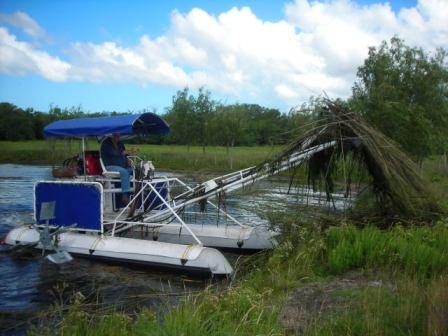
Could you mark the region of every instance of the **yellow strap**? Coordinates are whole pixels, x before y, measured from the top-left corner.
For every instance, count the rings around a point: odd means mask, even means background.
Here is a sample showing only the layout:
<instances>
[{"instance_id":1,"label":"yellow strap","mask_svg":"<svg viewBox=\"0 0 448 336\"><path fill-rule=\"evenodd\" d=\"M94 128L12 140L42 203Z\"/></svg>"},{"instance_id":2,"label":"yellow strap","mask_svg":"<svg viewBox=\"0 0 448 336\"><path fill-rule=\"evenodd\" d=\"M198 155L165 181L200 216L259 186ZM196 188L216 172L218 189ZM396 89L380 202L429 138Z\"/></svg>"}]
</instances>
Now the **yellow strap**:
<instances>
[{"instance_id":1,"label":"yellow strap","mask_svg":"<svg viewBox=\"0 0 448 336\"><path fill-rule=\"evenodd\" d=\"M181 258L182 259L188 260L187 259L189 258L187 258L189 253L191 250L195 245L188 245L185 250Z\"/></svg>"},{"instance_id":2,"label":"yellow strap","mask_svg":"<svg viewBox=\"0 0 448 336\"><path fill-rule=\"evenodd\" d=\"M95 250L100 241L101 241L102 237L98 237L92 244L91 248L89 249L91 250Z\"/></svg>"}]
</instances>

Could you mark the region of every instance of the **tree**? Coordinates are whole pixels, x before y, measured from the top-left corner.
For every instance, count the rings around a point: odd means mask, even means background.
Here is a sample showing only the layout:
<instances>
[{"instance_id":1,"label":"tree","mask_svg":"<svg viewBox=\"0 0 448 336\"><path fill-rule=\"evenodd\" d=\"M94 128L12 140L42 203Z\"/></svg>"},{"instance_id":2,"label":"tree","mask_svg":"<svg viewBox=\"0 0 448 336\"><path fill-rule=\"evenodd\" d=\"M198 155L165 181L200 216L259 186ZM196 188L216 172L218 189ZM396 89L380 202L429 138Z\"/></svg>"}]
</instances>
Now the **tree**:
<instances>
[{"instance_id":1,"label":"tree","mask_svg":"<svg viewBox=\"0 0 448 336\"><path fill-rule=\"evenodd\" d=\"M169 141L178 144L185 144L189 145L194 144L202 146L204 153L209 141L209 124L216 109L216 102L211 99L211 93L203 88L199 88L197 97L190 94L188 88L184 88L182 91L178 91L172 99L172 106L167 109L164 117L171 126L171 134Z\"/></svg>"},{"instance_id":2,"label":"tree","mask_svg":"<svg viewBox=\"0 0 448 336\"><path fill-rule=\"evenodd\" d=\"M240 145L245 143L244 141L246 130L244 126L245 122L244 121L245 116L244 111L240 105L219 105L216 110L216 112L210 120L208 130L210 140L216 145L222 145L227 147L227 149L236 145Z\"/></svg>"},{"instance_id":3,"label":"tree","mask_svg":"<svg viewBox=\"0 0 448 336\"><path fill-rule=\"evenodd\" d=\"M276 109L271 109L260 106L256 104L243 104L242 107L246 109L248 126L249 145L270 145L280 143L284 132L286 121L286 117L282 117L281 113Z\"/></svg>"},{"instance_id":4,"label":"tree","mask_svg":"<svg viewBox=\"0 0 448 336\"><path fill-rule=\"evenodd\" d=\"M390 40L390 45L384 41L379 48L371 47L367 58L357 72L358 79L353 89L353 96L350 102L354 110L358 111L374 126L391 138L401 144L404 149L419 161L436 151L440 151L448 142L448 77L448 71L446 61L446 51L439 49L433 58L419 48L412 48L405 45L403 40L395 37Z\"/></svg>"},{"instance_id":5,"label":"tree","mask_svg":"<svg viewBox=\"0 0 448 336\"><path fill-rule=\"evenodd\" d=\"M190 145L192 142L192 132L191 123L193 119L194 107L194 97L190 95L187 87L183 91L178 91L172 99L172 106L168 108L165 117L171 127L170 139L173 143Z\"/></svg>"},{"instance_id":6,"label":"tree","mask_svg":"<svg viewBox=\"0 0 448 336\"><path fill-rule=\"evenodd\" d=\"M9 103L4 102L0 104L0 140L16 141L19 140L30 140L35 138L32 122L32 115L14 105Z\"/></svg>"},{"instance_id":7,"label":"tree","mask_svg":"<svg viewBox=\"0 0 448 336\"><path fill-rule=\"evenodd\" d=\"M205 152L205 148L208 143L208 135L209 133L207 129L209 125L208 125L215 111L216 104L211 98L211 94L209 91L205 91L204 88L200 88L199 90L197 99L194 100L194 118L192 122L194 126L194 132L196 135L196 140L198 144L202 145L204 154Z\"/></svg>"}]
</instances>

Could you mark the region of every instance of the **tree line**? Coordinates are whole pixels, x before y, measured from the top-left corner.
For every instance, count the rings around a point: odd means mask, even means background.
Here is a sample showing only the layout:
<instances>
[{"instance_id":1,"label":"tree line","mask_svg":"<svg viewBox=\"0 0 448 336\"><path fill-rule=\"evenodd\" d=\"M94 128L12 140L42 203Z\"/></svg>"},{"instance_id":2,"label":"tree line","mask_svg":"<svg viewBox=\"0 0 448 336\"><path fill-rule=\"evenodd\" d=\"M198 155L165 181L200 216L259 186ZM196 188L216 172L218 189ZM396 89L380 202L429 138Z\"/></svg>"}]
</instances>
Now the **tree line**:
<instances>
[{"instance_id":1,"label":"tree line","mask_svg":"<svg viewBox=\"0 0 448 336\"><path fill-rule=\"evenodd\" d=\"M56 106L50 106L49 111L45 112L37 111L32 108L22 109L11 103L5 102L0 102L0 141L12 141L35 140L40 140L44 139L44 135L43 131L44 127L50 123L58 120L71 119L85 117L96 117L110 115L114 115L125 114L123 113L115 112L107 113L103 112L93 113L84 113L80 107L63 108Z\"/></svg>"},{"instance_id":2,"label":"tree line","mask_svg":"<svg viewBox=\"0 0 448 336\"><path fill-rule=\"evenodd\" d=\"M288 140L291 129L291 120L295 115L281 113L278 109L268 108L255 104L236 104L224 105L212 99L210 92L202 88L198 90L197 95L191 94L188 88L177 92L173 98L171 106L166 111L164 118L170 125L173 132L164 140L168 143L190 145L198 145L204 148L208 145L217 145L230 147L237 146L270 145L281 144Z\"/></svg>"},{"instance_id":3,"label":"tree line","mask_svg":"<svg viewBox=\"0 0 448 336\"><path fill-rule=\"evenodd\" d=\"M397 142L418 161L432 154L446 153L448 149L448 77L447 50L439 49L431 55L420 48L407 46L402 39L395 37L388 42L384 41L379 47L371 47L367 58L358 70L351 97L344 101L356 112L361 114L372 125ZM161 116L170 124L172 130L169 136L137 139L134 141L164 144L197 145L202 146L217 145L230 147L235 146L272 145L286 143L312 123L319 115L322 99L313 97L306 103L285 113L255 104L224 104L213 99L210 92L202 88L195 94L186 88L174 94L170 105ZM22 140L43 139L42 127L54 120L105 115L104 113L83 113L80 108L62 109L58 107L50 107L48 114L30 109L23 110L9 103L0 103L0 140ZM117 111L106 115L120 114Z\"/></svg>"},{"instance_id":4,"label":"tree line","mask_svg":"<svg viewBox=\"0 0 448 336\"><path fill-rule=\"evenodd\" d=\"M272 145L284 143L288 138L288 134L291 130L292 120L295 116L291 114L283 114L277 109L268 108L253 104L241 104L223 105L213 99L210 92L202 88L195 95L187 88L177 92L172 101L172 105L166 109L161 117L170 124L171 130L168 136L143 137L134 139L134 142L145 143L190 145L197 145L205 147L210 145L229 146L239 146ZM0 140L6 140L10 141L44 139L43 128L48 124L56 120L124 114L131 112L93 113L84 113L80 107L73 107L65 110L58 107L51 107L48 113L28 109L24 110L10 103L0 103ZM147 112L146 109L138 113Z\"/></svg>"}]
</instances>

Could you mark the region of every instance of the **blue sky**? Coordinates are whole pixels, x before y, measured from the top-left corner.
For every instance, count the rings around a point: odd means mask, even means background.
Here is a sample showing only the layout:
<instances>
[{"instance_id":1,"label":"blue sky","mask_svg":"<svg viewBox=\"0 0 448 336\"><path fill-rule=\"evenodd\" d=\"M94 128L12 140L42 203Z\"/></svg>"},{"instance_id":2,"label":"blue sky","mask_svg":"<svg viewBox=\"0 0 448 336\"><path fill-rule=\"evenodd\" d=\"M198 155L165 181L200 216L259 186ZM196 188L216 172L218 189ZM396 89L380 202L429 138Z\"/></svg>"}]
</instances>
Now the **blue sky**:
<instances>
[{"instance_id":1,"label":"blue sky","mask_svg":"<svg viewBox=\"0 0 448 336\"><path fill-rule=\"evenodd\" d=\"M356 70L367 54L368 47L388 39L397 34L409 44L419 46L430 52L439 47L448 48L448 34L445 21L448 16L448 2L444 0L407 0L384 2L372 0L356 1L342 0L314 1L302 0L286 1L85 1L14 1L2 0L0 4L0 101L8 101L23 108L30 107L46 112L51 104L63 107L80 106L86 111L136 111L146 108L155 108L160 114L169 104L176 91L188 86L193 92L203 85L211 91L213 97L227 103L257 103L284 111L307 100L311 96L324 92L333 97L347 97L355 80Z\"/></svg>"}]
</instances>

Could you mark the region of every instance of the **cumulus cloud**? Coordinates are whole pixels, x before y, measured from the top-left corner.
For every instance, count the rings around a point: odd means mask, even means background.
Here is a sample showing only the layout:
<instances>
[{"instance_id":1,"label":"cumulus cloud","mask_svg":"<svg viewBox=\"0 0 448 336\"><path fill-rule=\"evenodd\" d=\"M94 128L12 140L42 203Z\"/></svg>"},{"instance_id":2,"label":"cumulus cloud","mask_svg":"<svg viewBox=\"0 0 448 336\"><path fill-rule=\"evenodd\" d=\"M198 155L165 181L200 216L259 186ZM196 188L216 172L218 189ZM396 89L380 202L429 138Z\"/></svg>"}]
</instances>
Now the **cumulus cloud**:
<instances>
[{"instance_id":1,"label":"cumulus cloud","mask_svg":"<svg viewBox=\"0 0 448 336\"><path fill-rule=\"evenodd\" d=\"M197 7L186 13L172 11L169 28L164 35L152 38L144 34L136 45L126 47L114 42L106 42L98 44L78 42L70 45L65 52L71 63L64 62L11 37L6 30L0 31L1 44L8 46L9 50L2 50L3 55L9 53L7 66L4 59L0 59L0 71L12 73L34 71L51 80L75 80L97 82L129 82L144 85L151 83L168 86L178 89L188 85L191 89L205 86L214 93L237 100L249 100L274 106L286 107L302 102L310 96L325 92L332 97L346 97L350 94L357 70L367 55L369 46L376 46L395 35L404 38L407 44L421 46L430 51L438 47L448 48L448 26L445 21L448 16L448 0L420 0L415 7L404 8L395 13L387 2L361 6L350 0L332 0L324 1L296 0L285 5L285 19L276 22L262 21L247 7L231 9L218 15L212 15ZM19 71L14 70L14 58L16 60ZM49 66L46 71L42 64Z\"/></svg>"},{"instance_id":2,"label":"cumulus cloud","mask_svg":"<svg viewBox=\"0 0 448 336\"><path fill-rule=\"evenodd\" d=\"M310 36L310 42L309 47L316 51L325 59L326 67L326 73L347 74L353 71L355 65L359 65L367 55L368 47L379 45L382 40L389 40L392 36L397 35L405 40L407 44L420 46L433 51L437 46L448 47L448 26L445 21L448 16L448 1L442 0L420 0L416 7L401 9L397 14L393 12L388 3L365 6L360 6L350 0L336 0L328 2L310 2L306 0L297 0L293 3L286 5L286 14L288 21L295 25L301 34L306 34Z\"/></svg>"},{"instance_id":3,"label":"cumulus cloud","mask_svg":"<svg viewBox=\"0 0 448 336\"><path fill-rule=\"evenodd\" d=\"M48 80L61 82L68 79L67 73L70 68L70 64L59 59L59 58L50 56L48 53L35 49L35 47L26 42L17 41L16 37L8 32L6 28L0 27L0 72L15 75L23 76L29 74L37 74Z\"/></svg>"},{"instance_id":4,"label":"cumulus cloud","mask_svg":"<svg viewBox=\"0 0 448 336\"><path fill-rule=\"evenodd\" d=\"M114 63L112 72L109 51L110 47L105 44L96 46L104 52L87 52L87 62L76 62L80 68L89 68L91 64L102 65L103 73L97 72L90 80L129 80L141 83L150 82L181 88L186 85L195 88L205 85L214 92L230 96L235 99L258 99L265 97L291 105L324 91L331 96L346 97L350 94L357 67L361 65L367 54L369 46L375 46L397 34L411 44L433 49L447 43L446 28L441 13L448 13L444 0L421 0L415 8L403 9L396 14L387 3L362 6L348 0L320 1L297 0L285 6L285 19L275 22L262 21L248 7L236 8L214 16L196 7L187 13L172 12L170 27L166 34L153 39L143 35L138 45L125 51L114 45L115 54L131 53L133 58L141 58L139 68L129 63L129 58L123 57ZM76 50L89 47L85 44L76 46Z\"/></svg>"},{"instance_id":5,"label":"cumulus cloud","mask_svg":"<svg viewBox=\"0 0 448 336\"><path fill-rule=\"evenodd\" d=\"M20 11L18 11L12 14L8 14L0 13L0 23L11 25L19 28L23 30L27 34L35 38L39 37L43 37L45 35L45 31L40 27L38 23L33 20L29 15Z\"/></svg>"}]
</instances>

